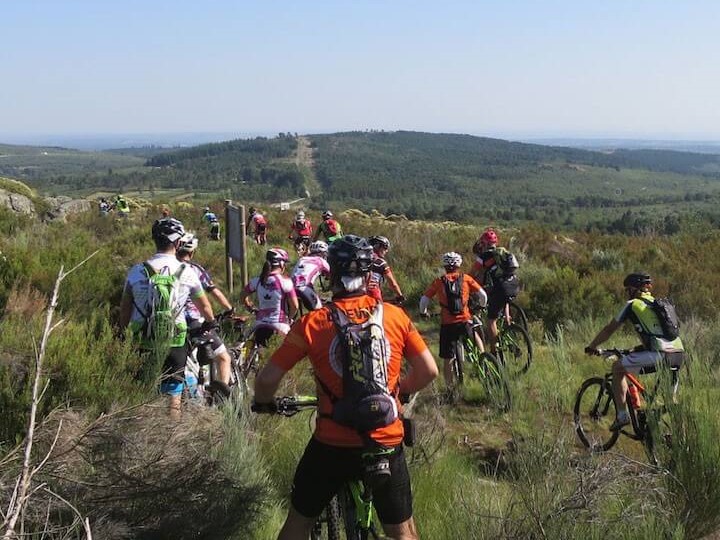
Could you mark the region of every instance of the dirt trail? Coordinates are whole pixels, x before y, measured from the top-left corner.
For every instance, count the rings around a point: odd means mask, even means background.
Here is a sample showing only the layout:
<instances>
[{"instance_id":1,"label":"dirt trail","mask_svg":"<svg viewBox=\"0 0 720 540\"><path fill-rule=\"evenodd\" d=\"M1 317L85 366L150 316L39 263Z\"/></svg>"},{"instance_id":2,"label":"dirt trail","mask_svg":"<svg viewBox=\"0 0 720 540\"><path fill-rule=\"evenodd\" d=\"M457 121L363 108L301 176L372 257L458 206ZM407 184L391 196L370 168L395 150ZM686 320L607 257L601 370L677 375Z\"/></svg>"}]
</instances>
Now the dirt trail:
<instances>
[{"instance_id":1,"label":"dirt trail","mask_svg":"<svg viewBox=\"0 0 720 540\"><path fill-rule=\"evenodd\" d=\"M322 192L322 188L316 177L315 170L315 163L313 157L313 150L311 146L311 142L309 138L305 136L297 136L298 144L296 152L296 165L303 171L305 178L305 187L311 196L317 196Z\"/></svg>"}]
</instances>

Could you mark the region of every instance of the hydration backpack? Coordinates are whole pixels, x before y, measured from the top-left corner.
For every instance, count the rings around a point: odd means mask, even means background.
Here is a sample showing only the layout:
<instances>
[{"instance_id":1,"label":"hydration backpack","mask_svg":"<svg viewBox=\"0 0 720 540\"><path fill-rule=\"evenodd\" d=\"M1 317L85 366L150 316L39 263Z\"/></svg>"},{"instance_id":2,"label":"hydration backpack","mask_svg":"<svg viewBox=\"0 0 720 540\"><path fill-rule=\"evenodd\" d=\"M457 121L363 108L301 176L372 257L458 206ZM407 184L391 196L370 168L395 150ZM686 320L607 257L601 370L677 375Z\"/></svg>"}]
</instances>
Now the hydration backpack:
<instances>
[{"instance_id":1,"label":"hydration backpack","mask_svg":"<svg viewBox=\"0 0 720 540\"><path fill-rule=\"evenodd\" d=\"M653 311L657 316L663 332L663 338L672 341L679 337L680 322L674 305L670 299L666 298L657 298L652 302L644 298L641 298Z\"/></svg>"},{"instance_id":2,"label":"hydration backpack","mask_svg":"<svg viewBox=\"0 0 720 540\"><path fill-rule=\"evenodd\" d=\"M335 236L337 233L337 222L334 220L330 219L325 222L327 227L328 232L331 236Z\"/></svg>"},{"instance_id":3,"label":"hydration backpack","mask_svg":"<svg viewBox=\"0 0 720 540\"><path fill-rule=\"evenodd\" d=\"M386 343L383 325L383 304L378 302L365 323L354 323L348 319L347 315L333 304L329 307L332 320L337 331L338 345L337 350L342 362L343 394L341 398L336 398L320 380L320 385L330 398L333 405L331 417L337 423L354 429L362 435L367 436L372 430L390 425L398 419L399 415L396 400L388 386L387 365L391 356Z\"/></svg>"},{"instance_id":4,"label":"hydration backpack","mask_svg":"<svg viewBox=\"0 0 720 540\"><path fill-rule=\"evenodd\" d=\"M136 308L144 318L144 324L142 328L142 338L156 346L165 347L170 347L177 334L176 318L183 309L184 305L178 305L177 299L180 280L179 279L186 267L183 263L174 274L167 275L157 273L149 263L145 262L143 265L148 277L148 297L145 312L135 303Z\"/></svg>"},{"instance_id":5,"label":"hydration backpack","mask_svg":"<svg viewBox=\"0 0 720 540\"><path fill-rule=\"evenodd\" d=\"M447 276L442 276L442 278L447 300L447 305L444 306L451 314L456 315L463 313L464 307L462 297L463 280L464 274L461 273L456 280L452 281L447 278Z\"/></svg>"}]
</instances>

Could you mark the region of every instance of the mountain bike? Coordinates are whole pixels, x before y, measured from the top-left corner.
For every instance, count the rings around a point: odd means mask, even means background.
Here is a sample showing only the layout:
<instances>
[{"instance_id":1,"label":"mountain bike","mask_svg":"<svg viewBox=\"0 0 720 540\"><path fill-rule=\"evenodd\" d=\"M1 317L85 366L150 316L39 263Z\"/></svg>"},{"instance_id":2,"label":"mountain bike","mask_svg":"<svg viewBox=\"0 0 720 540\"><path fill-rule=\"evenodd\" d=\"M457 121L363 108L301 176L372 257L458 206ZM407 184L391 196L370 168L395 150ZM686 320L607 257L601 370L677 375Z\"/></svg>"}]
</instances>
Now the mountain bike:
<instances>
[{"instance_id":1,"label":"mountain bike","mask_svg":"<svg viewBox=\"0 0 720 540\"><path fill-rule=\"evenodd\" d=\"M483 352L479 347L475 339L475 335L482 341L483 327L481 318L473 314L472 320L467 323L467 332L453 344L455 356L452 365L453 372L459 386L463 385L466 375L470 378L479 380L483 389L485 398L489 404L502 411L508 411L511 407L511 395L505 369L495 356L488 352Z\"/></svg>"},{"instance_id":2,"label":"mountain bike","mask_svg":"<svg viewBox=\"0 0 720 540\"><path fill-rule=\"evenodd\" d=\"M330 540L338 540L342 539L341 530L345 532L345 538L349 540L363 540L372 539L379 540L381 537L375 525L375 512L373 506L372 484L360 479L354 479L342 486L340 490L331 500L313 527L311 534L311 540L319 540L324 537ZM254 408L255 412L273 412L288 417L293 416L302 410L313 410L317 408L318 400L313 396L285 396L276 398L275 405L275 410L265 410L258 408Z\"/></svg>"},{"instance_id":3,"label":"mountain bike","mask_svg":"<svg viewBox=\"0 0 720 540\"><path fill-rule=\"evenodd\" d=\"M628 385L627 404L631 422L628 427L615 431L609 429L616 417L616 409L612 389L613 373L609 372L603 377L591 377L583 382L578 392L574 406L574 421L577 435L584 446L594 452L606 451L613 447L621 435L642 443L651 464L657 465L656 442L658 433L665 440L669 439L669 426L664 416L667 411L667 405L659 403L658 394L661 378L657 378L653 389L649 392L634 374L626 374ZM630 350L612 349L598 349L596 355L613 360L628 354ZM673 399L677 392L679 381L679 367L669 367L670 371ZM641 371L645 374L656 372L656 368L647 368ZM640 406L644 400L646 407Z\"/></svg>"},{"instance_id":4,"label":"mountain bike","mask_svg":"<svg viewBox=\"0 0 720 540\"><path fill-rule=\"evenodd\" d=\"M506 315L497 319L498 338L495 347L495 355L511 378L525 373L531 365L533 357L533 347L531 339L526 329L509 317L507 313L512 313L511 305L516 305L511 302L506 305L505 311ZM479 313L486 308L472 306L473 320L480 320ZM482 335L487 343L490 337L486 328L482 327Z\"/></svg>"},{"instance_id":5,"label":"mountain bike","mask_svg":"<svg viewBox=\"0 0 720 540\"><path fill-rule=\"evenodd\" d=\"M260 348L254 340L254 331L250 330L242 339L233 346L228 348L231 359L231 387L237 387L239 393L243 396L247 396L251 394L252 382L260 369Z\"/></svg>"}]
</instances>

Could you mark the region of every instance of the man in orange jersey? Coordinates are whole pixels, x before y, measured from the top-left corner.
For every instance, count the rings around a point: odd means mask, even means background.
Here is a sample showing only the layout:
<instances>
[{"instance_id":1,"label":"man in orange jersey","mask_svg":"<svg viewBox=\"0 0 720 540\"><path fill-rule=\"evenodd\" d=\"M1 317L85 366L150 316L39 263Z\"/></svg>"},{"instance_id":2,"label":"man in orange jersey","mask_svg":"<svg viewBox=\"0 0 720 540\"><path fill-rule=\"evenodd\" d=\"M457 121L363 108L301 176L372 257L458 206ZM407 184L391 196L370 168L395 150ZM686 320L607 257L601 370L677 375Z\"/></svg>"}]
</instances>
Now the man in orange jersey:
<instances>
[{"instance_id":1,"label":"man in orange jersey","mask_svg":"<svg viewBox=\"0 0 720 540\"><path fill-rule=\"evenodd\" d=\"M309 358L317 380L318 418L314 434L307 446L295 473L291 498L292 506L280 534L279 539L307 539L313 525L322 511L344 483L362 476L364 468L363 455L369 439L376 446L383 449L389 463L389 478L373 490L374 505L387 537L413 540L417 535L412 514L412 498L409 475L402 447L404 433L402 419L398 416L388 425L363 433L333 420L334 405L343 395L343 363L333 309L340 311L352 324L362 323L378 310L378 301L366 294L367 275L372 259L372 249L366 239L351 234L337 240L330 246L328 256L331 272L330 280L333 296L331 305L309 313L294 325L283 343L255 379L255 408L272 407L274 394L286 373L305 357ZM402 309L394 305L380 304L384 337L388 358L386 367L388 388L392 389L397 408L401 408L398 395L416 392L428 385L437 375L437 365L416 328ZM407 359L409 367L401 377L402 357Z\"/></svg>"},{"instance_id":2,"label":"man in orange jersey","mask_svg":"<svg viewBox=\"0 0 720 540\"><path fill-rule=\"evenodd\" d=\"M462 273L458 270L462 264L462 256L455 252L448 252L441 257L446 272L444 276L435 279L424 293L420 300L420 314L426 317L430 299L437 295L441 308L441 318L439 356L444 359L444 374L446 385L450 391L454 384L453 377L452 362L455 357L454 344L468 332L473 330L467 326L472 318L468 305L470 296L474 295L482 307L487 303L487 297L482 287L471 276ZM480 350L484 350L483 345L477 335L473 332L476 341Z\"/></svg>"}]
</instances>

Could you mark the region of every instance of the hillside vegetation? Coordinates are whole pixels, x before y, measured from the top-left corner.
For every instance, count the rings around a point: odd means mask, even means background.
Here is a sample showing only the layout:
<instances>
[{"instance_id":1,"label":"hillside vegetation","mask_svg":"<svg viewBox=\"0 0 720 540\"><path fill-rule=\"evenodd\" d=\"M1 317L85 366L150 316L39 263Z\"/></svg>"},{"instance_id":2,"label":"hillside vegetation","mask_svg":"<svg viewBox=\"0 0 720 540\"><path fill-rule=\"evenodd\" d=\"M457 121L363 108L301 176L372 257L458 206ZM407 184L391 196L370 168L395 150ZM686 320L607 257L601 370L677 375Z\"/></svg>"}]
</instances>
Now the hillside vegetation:
<instances>
[{"instance_id":1,"label":"hillside vegetation","mask_svg":"<svg viewBox=\"0 0 720 540\"><path fill-rule=\"evenodd\" d=\"M500 228L501 241L520 258L523 289L520 300L530 315L537 356L528 373L512 382L513 409L503 414L474 399L471 386L457 407L441 403L442 380L421 394L415 413L419 426L419 445L409 452L418 526L423 538L701 538L717 529L720 512L720 418L717 414L720 329L716 307L720 292L720 231L683 224L673 236L605 234L595 231L561 234L537 224ZM307 415L294 418L256 418L244 410L186 410L181 425L161 427L156 414L137 406L154 398L154 385L134 380L139 364L128 344L117 337L117 309L126 269L153 252L149 231L155 212L138 210L125 222L88 214L72 217L64 224L20 220L0 209L0 308L0 456L7 453L0 477L0 497L6 497L19 462L11 450L24 435L33 366L33 338L40 334L43 307L60 265L71 267L98 248L101 252L64 281L58 310L66 322L53 333L48 352L48 388L40 411L47 418L36 459L50 448L59 419L64 419L62 436L45 473L37 477L89 517L97 538L274 538L285 514L293 471L309 433ZM670 418L673 440L661 457L662 469L650 467L639 443L624 439L612 454L590 456L576 441L570 415L575 393L583 378L604 373L609 366L583 355L582 348L622 305L622 275L641 268L655 274L658 294L673 296L683 319L683 334L692 358L682 375L681 394ZM440 272L440 254L451 249L460 251L470 265L470 248L481 228L467 225L384 219L349 210L339 214L345 232L386 235L393 245L388 259L407 297L410 316L417 320L415 306L426 285ZM224 288L223 243L202 241L197 258ZM270 210L270 244L289 248L285 235L291 215ZM313 381L308 369L298 365L281 391L288 393L313 391ZM188 228L202 231L200 204L172 209ZM417 322L434 353L437 348L438 320ZM252 274L259 272L265 248L250 244L249 263ZM44 499L27 515L29 525L44 526ZM616 337L610 345L635 345L631 332ZM58 510L51 519L67 525L75 518ZM214 442L208 455L192 443L194 439ZM203 512L176 512L178 504L201 508ZM105 482L121 482L123 489L104 491ZM259 503L243 513L249 499ZM209 514L221 529L208 525ZM127 456L138 456L139 469ZM189 459L169 452L174 447ZM219 200L211 207L221 214Z\"/></svg>"},{"instance_id":2,"label":"hillside vegetation","mask_svg":"<svg viewBox=\"0 0 720 540\"><path fill-rule=\"evenodd\" d=\"M150 190L157 196L169 190L185 190L210 196L277 203L305 196L306 190L313 194L311 207L355 208L407 215L411 218L471 222L478 218L516 224L540 221L568 230L591 230L640 234L650 231L671 234L697 218L719 222L720 155L661 150L616 150L604 152L522 143L465 135L400 132L358 132L302 136L282 133L276 138L244 139L162 151L156 148L90 153L69 150L0 146L0 174L21 179L44 191L84 195L101 190ZM311 142L313 155L307 156L305 142L298 158L298 140Z\"/></svg>"}]
</instances>

